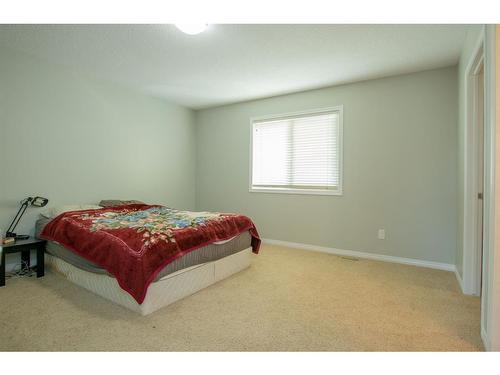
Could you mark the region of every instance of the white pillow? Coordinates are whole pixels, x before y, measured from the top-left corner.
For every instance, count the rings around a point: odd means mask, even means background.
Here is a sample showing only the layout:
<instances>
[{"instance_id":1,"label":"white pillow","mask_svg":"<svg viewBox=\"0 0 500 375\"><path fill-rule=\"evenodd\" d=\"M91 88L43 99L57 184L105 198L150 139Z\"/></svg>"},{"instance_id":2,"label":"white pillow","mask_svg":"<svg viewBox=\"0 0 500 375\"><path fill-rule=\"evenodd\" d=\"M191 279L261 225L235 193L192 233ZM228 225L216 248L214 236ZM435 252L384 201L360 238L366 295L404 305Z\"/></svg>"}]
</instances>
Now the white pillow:
<instances>
[{"instance_id":1,"label":"white pillow","mask_svg":"<svg viewBox=\"0 0 500 375\"><path fill-rule=\"evenodd\" d=\"M47 218L53 218L65 212L71 211L75 211L93 209L101 209L102 207L97 205L83 204L81 205L66 205L53 207L48 209L46 212L42 213L42 217L43 216Z\"/></svg>"}]
</instances>

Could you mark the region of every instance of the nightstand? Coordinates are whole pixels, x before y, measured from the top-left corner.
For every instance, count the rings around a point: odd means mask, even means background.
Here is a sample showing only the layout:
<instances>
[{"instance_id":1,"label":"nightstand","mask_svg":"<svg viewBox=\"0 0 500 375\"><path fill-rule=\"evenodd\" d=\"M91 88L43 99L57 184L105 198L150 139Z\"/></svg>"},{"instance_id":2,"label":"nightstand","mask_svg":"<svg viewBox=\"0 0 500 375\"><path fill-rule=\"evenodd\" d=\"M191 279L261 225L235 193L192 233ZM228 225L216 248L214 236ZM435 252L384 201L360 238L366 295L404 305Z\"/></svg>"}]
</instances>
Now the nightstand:
<instances>
[{"instance_id":1,"label":"nightstand","mask_svg":"<svg viewBox=\"0 0 500 375\"><path fill-rule=\"evenodd\" d=\"M37 277L44 277L44 254L46 241L34 238L31 238L26 240L18 240L14 243L2 245L1 261L0 268L0 287L5 286L5 258L6 254L16 253L20 252L22 261L26 263L29 268L30 264L30 250L36 250L37 267L36 267Z\"/></svg>"}]
</instances>

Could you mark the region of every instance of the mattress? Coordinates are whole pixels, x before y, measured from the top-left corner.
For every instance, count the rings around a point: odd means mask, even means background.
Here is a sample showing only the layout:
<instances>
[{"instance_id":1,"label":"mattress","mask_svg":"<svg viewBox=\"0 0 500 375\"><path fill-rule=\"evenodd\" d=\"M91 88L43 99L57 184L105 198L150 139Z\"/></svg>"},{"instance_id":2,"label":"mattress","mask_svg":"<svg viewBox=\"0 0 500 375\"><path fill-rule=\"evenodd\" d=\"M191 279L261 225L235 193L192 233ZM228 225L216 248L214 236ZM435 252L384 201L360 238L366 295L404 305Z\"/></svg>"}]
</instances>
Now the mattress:
<instances>
[{"instance_id":1,"label":"mattress","mask_svg":"<svg viewBox=\"0 0 500 375\"><path fill-rule=\"evenodd\" d=\"M249 232L245 232L229 240L219 243L214 243L200 248L190 252L170 263L161 270L156 277L155 281L159 280L170 274L177 272L184 269L209 262L212 262L239 252L251 246L251 236ZM110 276L107 271L96 264L89 261L61 245L52 241L47 241L46 251L50 254L82 270L97 274L102 274ZM37 221L36 226L36 236L38 237L44 227L51 219L43 218Z\"/></svg>"}]
</instances>

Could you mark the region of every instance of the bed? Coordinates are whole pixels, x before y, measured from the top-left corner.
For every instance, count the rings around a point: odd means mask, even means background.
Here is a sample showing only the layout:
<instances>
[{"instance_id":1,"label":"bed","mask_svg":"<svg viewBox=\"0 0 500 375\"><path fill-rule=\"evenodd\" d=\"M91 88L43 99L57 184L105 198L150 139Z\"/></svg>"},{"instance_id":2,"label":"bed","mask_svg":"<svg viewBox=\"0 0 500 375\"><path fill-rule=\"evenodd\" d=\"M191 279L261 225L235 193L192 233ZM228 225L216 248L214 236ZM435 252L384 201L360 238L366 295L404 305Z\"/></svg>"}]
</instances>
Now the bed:
<instances>
[{"instance_id":1,"label":"bed","mask_svg":"<svg viewBox=\"0 0 500 375\"><path fill-rule=\"evenodd\" d=\"M146 315L247 268L251 264L252 253L258 254L260 243L257 231L252 221L245 215L183 211L157 205L128 204L113 207L82 209L63 212L51 219L43 218L37 222L37 236L47 240L47 250L46 264L53 270L63 275L69 280L98 295L138 313Z\"/></svg>"}]
</instances>

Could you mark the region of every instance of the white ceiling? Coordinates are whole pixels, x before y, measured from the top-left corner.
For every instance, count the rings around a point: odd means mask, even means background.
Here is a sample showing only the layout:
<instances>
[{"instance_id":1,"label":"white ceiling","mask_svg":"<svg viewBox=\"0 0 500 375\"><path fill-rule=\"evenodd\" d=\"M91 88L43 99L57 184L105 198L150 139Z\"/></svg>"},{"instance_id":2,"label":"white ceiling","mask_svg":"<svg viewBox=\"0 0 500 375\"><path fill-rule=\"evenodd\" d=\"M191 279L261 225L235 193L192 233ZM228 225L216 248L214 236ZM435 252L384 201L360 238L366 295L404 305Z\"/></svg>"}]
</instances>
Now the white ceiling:
<instances>
[{"instance_id":1,"label":"white ceiling","mask_svg":"<svg viewBox=\"0 0 500 375\"><path fill-rule=\"evenodd\" d=\"M99 78L115 82L193 108L201 108L339 84L453 65L457 63L468 26L462 25L211 25L204 33L194 36L184 34L171 25L0 25L0 43L24 51L51 62L65 65Z\"/></svg>"}]
</instances>

